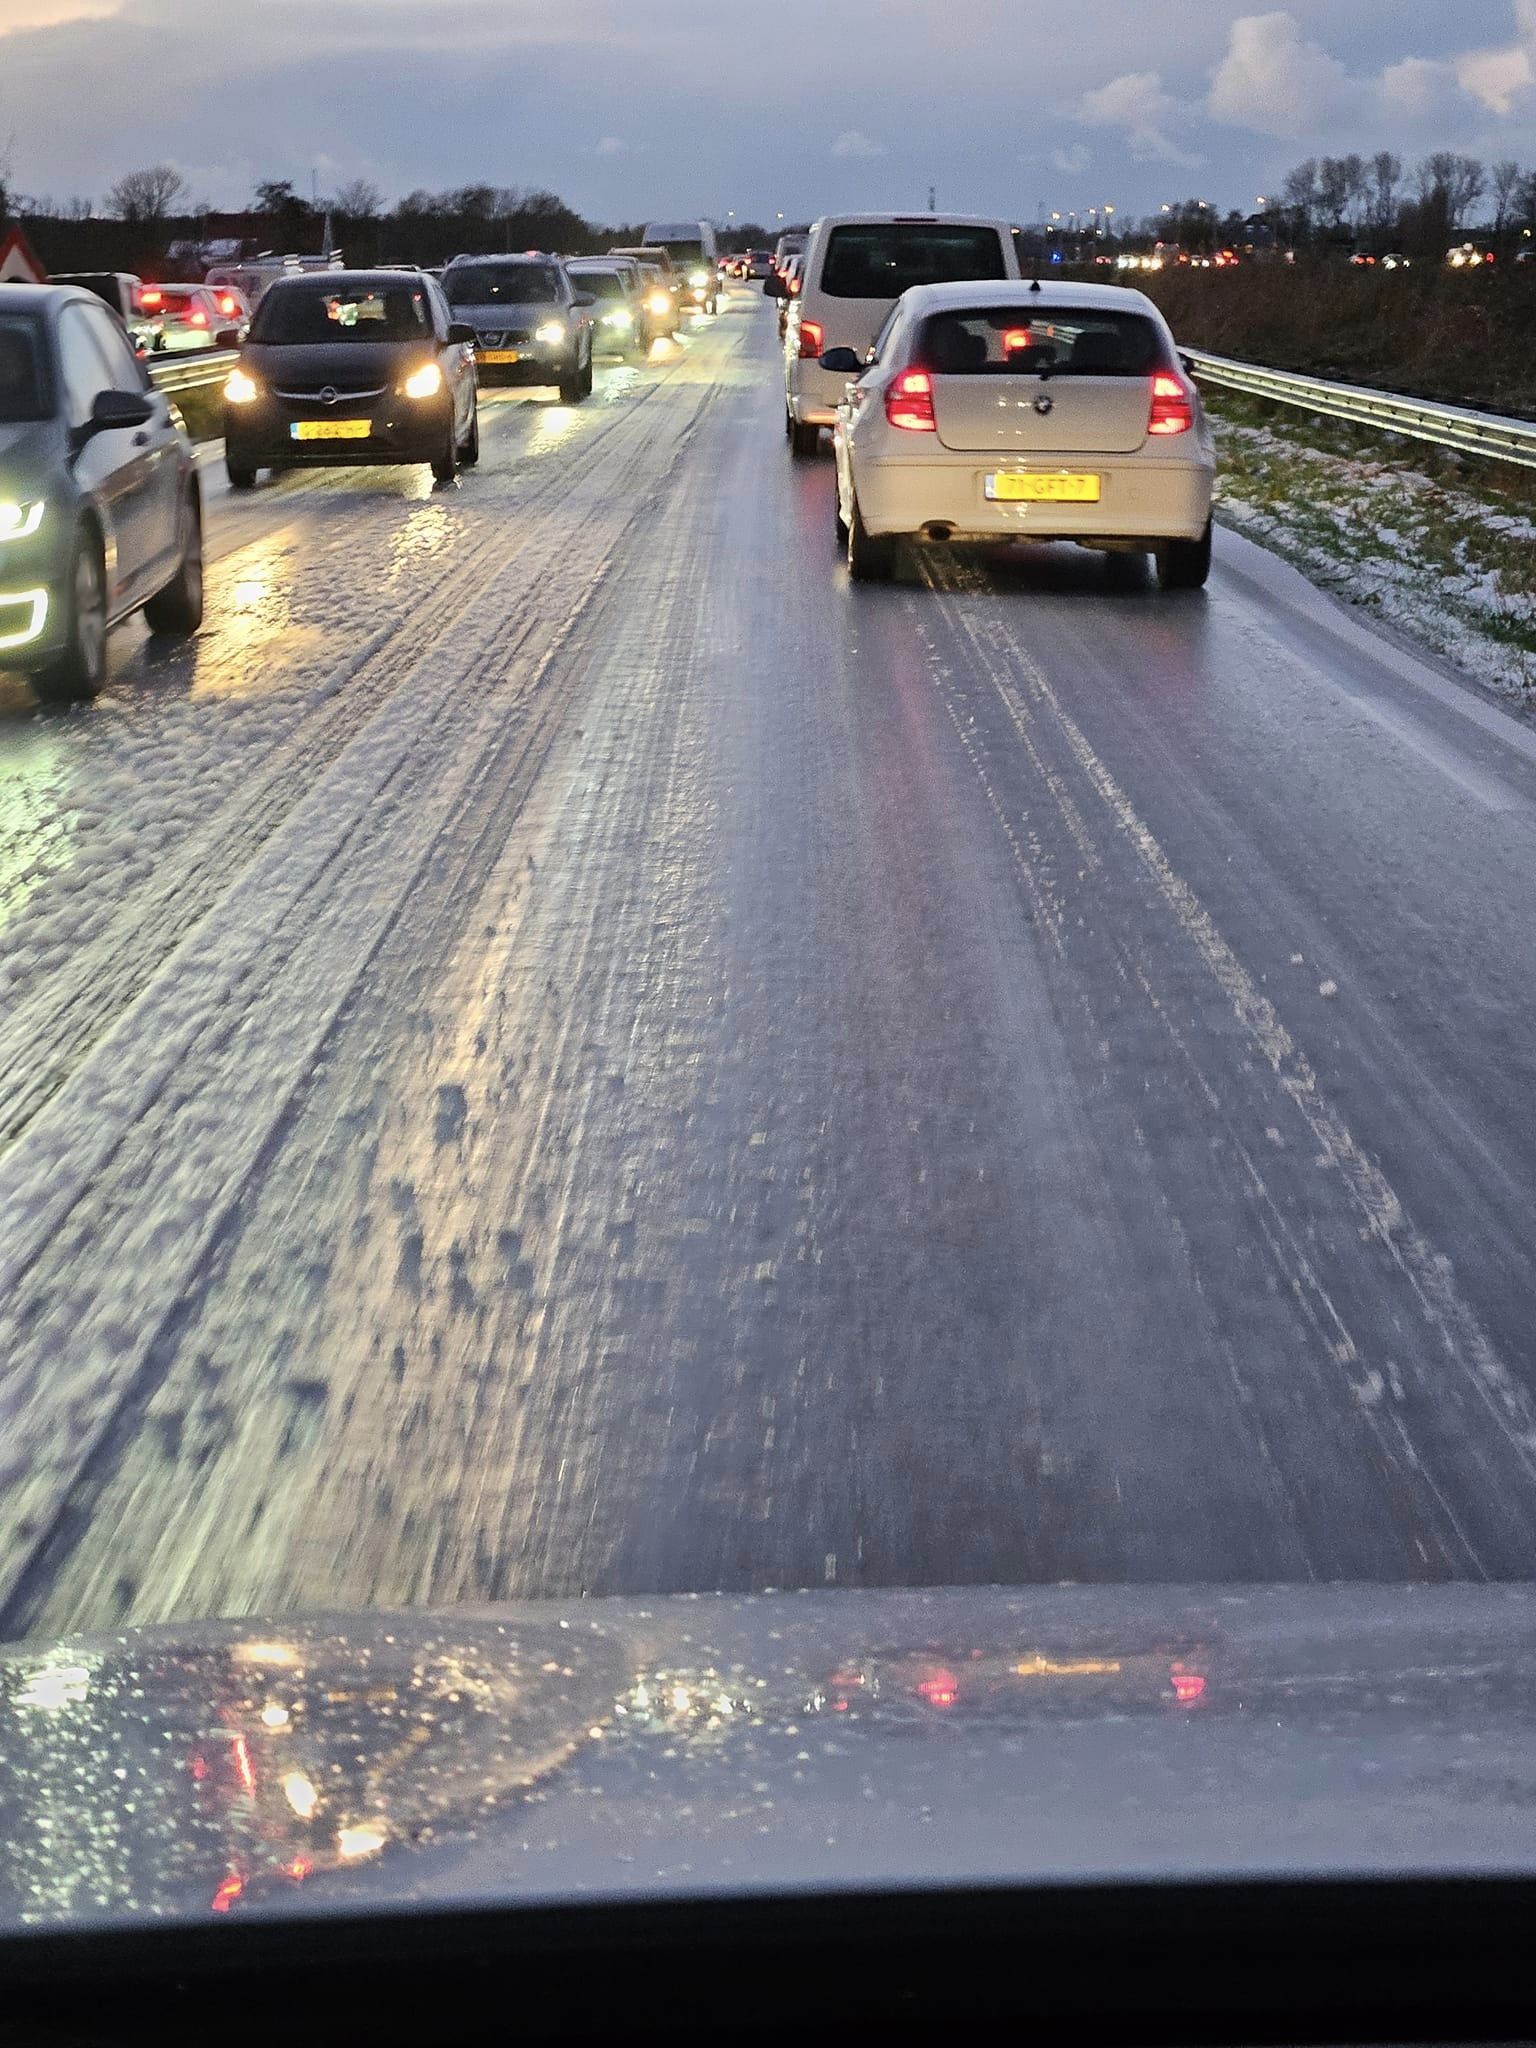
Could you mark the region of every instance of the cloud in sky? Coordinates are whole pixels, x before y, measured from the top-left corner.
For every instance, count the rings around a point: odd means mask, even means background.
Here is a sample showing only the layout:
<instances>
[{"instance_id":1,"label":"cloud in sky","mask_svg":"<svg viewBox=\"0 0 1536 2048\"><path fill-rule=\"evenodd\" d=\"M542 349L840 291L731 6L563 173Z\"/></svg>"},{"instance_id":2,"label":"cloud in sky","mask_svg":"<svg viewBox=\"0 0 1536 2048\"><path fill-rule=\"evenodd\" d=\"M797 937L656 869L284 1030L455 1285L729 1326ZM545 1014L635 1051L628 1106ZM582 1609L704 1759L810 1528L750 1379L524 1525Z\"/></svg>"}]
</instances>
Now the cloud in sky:
<instances>
[{"instance_id":1,"label":"cloud in sky","mask_svg":"<svg viewBox=\"0 0 1536 2048\"><path fill-rule=\"evenodd\" d=\"M1324 150L1457 148L1536 164L1536 0L1376 0L1349 8L1334 0L1169 0L1135 11L1118 0L1081 0L1045 34L1015 0L967 0L935 31L931 0L843 0L837 30L862 52L856 86L841 79L837 114L826 123L827 77L783 67L783 49L819 47L827 32L824 0L642 0L395 0L0 0L0 139L15 135L13 178L22 191L102 194L126 169L167 158L216 206L243 203L257 177L290 177L302 191L323 158L322 181L367 175L390 195L475 181L552 187L592 217L612 221L700 212L773 221L846 205L921 206L931 183L949 204L1029 217L1037 206L1113 202L1130 213L1169 199L1197 165L1203 194L1236 198L1264 189L1300 156Z\"/></svg>"}]
</instances>

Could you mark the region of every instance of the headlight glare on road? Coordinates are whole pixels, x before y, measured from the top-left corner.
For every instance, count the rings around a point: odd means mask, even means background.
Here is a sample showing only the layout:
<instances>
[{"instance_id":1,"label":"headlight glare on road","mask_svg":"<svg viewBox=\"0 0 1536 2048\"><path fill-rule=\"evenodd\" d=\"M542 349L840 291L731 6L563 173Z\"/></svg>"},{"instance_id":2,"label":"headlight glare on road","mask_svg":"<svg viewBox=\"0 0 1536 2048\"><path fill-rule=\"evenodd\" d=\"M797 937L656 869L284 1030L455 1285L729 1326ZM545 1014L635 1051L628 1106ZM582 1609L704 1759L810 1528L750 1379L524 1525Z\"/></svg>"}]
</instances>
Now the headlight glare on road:
<instances>
[{"instance_id":1,"label":"headlight glare on road","mask_svg":"<svg viewBox=\"0 0 1536 2048\"><path fill-rule=\"evenodd\" d=\"M434 361L423 365L408 376L402 386L404 395L414 400L425 400L437 396L444 388L444 379L440 366Z\"/></svg>"},{"instance_id":2,"label":"headlight glare on road","mask_svg":"<svg viewBox=\"0 0 1536 2048\"><path fill-rule=\"evenodd\" d=\"M535 332L535 340L546 346L557 346L565 342L569 335L564 321L549 321L540 325Z\"/></svg>"},{"instance_id":3,"label":"headlight glare on road","mask_svg":"<svg viewBox=\"0 0 1536 2048\"><path fill-rule=\"evenodd\" d=\"M0 499L0 543L29 538L37 532L41 524L44 511L44 502L40 499L33 501L9 501Z\"/></svg>"},{"instance_id":4,"label":"headlight glare on road","mask_svg":"<svg viewBox=\"0 0 1536 2048\"><path fill-rule=\"evenodd\" d=\"M253 378L241 368L232 370L224 385L223 395L227 403L238 405L248 404L257 400L260 395L259 387Z\"/></svg>"}]
</instances>

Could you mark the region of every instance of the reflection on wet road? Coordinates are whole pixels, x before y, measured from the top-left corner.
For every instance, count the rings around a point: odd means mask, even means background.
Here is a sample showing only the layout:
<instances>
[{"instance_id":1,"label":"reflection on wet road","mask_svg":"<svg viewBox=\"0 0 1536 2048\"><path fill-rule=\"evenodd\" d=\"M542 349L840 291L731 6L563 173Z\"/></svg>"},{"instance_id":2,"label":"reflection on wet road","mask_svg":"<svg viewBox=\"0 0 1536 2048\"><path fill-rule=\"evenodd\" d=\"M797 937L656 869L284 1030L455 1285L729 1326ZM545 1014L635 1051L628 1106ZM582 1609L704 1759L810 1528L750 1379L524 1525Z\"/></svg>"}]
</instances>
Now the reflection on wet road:
<instances>
[{"instance_id":1,"label":"reflection on wet road","mask_svg":"<svg viewBox=\"0 0 1536 2048\"><path fill-rule=\"evenodd\" d=\"M210 500L209 627L187 650L119 634L111 687L88 711L37 717L19 691L0 701L0 1597L6 1634L205 1615L571 1593L784 1585L1527 1575L1536 1563L1536 1145L1531 1141L1536 749L1529 733L1352 624L1255 551L1225 538L1204 599L1109 587L1095 557L926 555L895 589L851 589L834 554L829 469L783 455L770 313L743 293L654 364L608 368L582 408L514 392L487 401L482 466L446 493L417 472L321 472Z\"/></svg>"}]
</instances>

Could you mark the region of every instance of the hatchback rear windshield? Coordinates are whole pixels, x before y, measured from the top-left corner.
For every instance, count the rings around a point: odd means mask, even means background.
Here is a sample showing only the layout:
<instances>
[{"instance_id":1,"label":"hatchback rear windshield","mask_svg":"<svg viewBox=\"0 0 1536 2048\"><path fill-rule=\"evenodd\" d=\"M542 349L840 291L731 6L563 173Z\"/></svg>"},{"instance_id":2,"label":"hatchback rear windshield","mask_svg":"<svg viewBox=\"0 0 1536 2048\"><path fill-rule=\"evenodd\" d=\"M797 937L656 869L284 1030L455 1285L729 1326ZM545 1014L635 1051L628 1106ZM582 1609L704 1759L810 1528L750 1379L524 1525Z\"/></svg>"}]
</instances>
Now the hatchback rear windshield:
<instances>
[{"instance_id":1,"label":"hatchback rear windshield","mask_svg":"<svg viewBox=\"0 0 1536 2048\"><path fill-rule=\"evenodd\" d=\"M1159 331L1143 316L1111 310L1053 307L1043 304L956 311L933 315L924 323L918 342L918 359L935 371L946 374L1018 374L1139 376L1165 364L1165 353Z\"/></svg>"},{"instance_id":2,"label":"hatchback rear windshield","mask_svg":"<svg viewBox=\"0 0 1536 2048\"><path fill-rule=\"evenodd\" d=\"M819 288L830 296L854 299L890 300L916 285L979 279L1001 279L1007 275L1000 235L992 228L919 223L867 223L833 228L829 235Z\"/></svg>"},{"instance_id":3,"label":"hatchback rear windshield","mask_svg":"<svg viewBox=\"0 0 1536 2048\"><path fill-rule=\"evenodd\" d=\"M536 264L495 265L475 264L450 269L445 273L444 286L450 305L457 307L545 304L558 300L561 296L558 274L551 266Z\"/></svg>"},{"instance_id":4,"label":"hatchback rear windshield","mask_svg":"<svg viewBox=\"0 0 1536 2048\"><path fill-rule=\"evenodd\" d=\"M267 291L253 320L249 339L260 344L293 345L344 342L392 342L418 340L433 331L426 295L422 288L324 285L281 285Z\"/></svg>"},{"instance_id":5,"label":"hatchback rear windshield","mask_svg":"<svg viewBox=\"0 0 1536 2048\"><path fill-rule=\"evenodd\" d=\"M625 296L626 280L620 272L609 270L577 270L571 272L572 281L580 291L589 292L600 298L619 298Z\"/></svg>"},{"instance_id":6,"label":"hatchback rear windshield","mask_svg":"<svg viewBox=\"0 0 1536 2048\"><path fill-rule=\"evenodd\" d=\"M38 324L33 318L21 318L0 315L0 423L13 424L46 418L48 414L42 356L42 335Z\"/></svg>"}]
</instances>

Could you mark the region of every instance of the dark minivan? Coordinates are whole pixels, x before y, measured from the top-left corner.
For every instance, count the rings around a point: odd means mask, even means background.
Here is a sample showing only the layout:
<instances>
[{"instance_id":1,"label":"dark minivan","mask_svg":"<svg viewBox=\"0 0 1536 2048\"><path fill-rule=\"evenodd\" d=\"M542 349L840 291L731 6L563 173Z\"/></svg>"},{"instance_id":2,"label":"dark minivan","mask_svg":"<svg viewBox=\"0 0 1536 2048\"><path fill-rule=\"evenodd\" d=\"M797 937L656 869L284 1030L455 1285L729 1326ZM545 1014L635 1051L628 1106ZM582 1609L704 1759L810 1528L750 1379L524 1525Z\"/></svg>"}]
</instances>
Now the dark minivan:
<instances>
[{"instance_id":1,"label":"dark minivan","mask_svg":"<svg viewBox=\"0 0 1536 2048\"><path fill-rule=\"evenodd\" d=\"M241 358L224 387L226 467L233 488L251 488L261 467L426 463L444 484L479 459L474 330L455 321L438 282L422 271L395 271L328 271L280 280L268 288L257 308Z\"/></svg>"}]
</instances>

